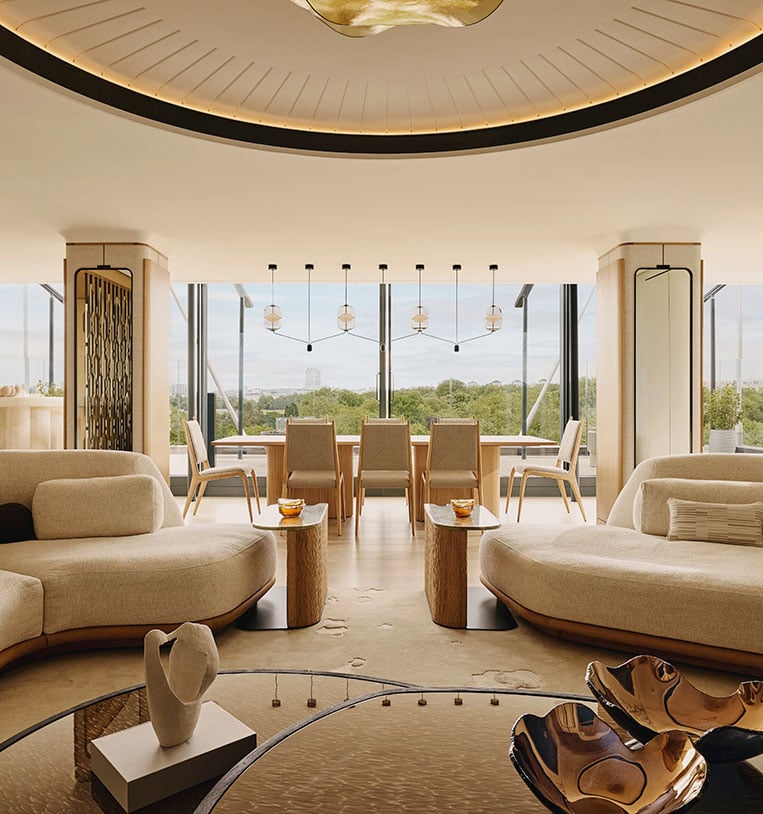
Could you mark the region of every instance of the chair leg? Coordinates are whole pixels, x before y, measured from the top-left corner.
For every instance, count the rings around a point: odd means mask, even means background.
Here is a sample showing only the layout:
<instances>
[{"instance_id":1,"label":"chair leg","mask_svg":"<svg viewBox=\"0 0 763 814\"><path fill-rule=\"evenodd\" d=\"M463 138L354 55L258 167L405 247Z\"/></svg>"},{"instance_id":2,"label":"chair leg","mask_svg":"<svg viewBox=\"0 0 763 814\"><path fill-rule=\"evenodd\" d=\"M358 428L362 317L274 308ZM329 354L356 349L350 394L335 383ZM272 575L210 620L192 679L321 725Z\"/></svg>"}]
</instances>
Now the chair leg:
<instances>
[{"instance_id":1,"label":"chair leg","mask_svg":"<svg viewBox=\"0 0 763 814\"><path fill-rule=\"evenodd\" d=\"M416 534L415 531L415 510L413 498L413 490L406 487L406 501L408 506L409 520L411 527L412 535L415 539Z\"/></svg>"},{"instance_id":2,"label":"chair leg","mask_svg":"<svg viewBox=\"0 0 763 814\"><path fill-rule=\"evenodd\" d=\"M572 476L569 481L571 488L577 502L583 518L584 522L587 522L585 511L583 505L582 499L576 479Z\"/></svg>"},{"instance_id":3,"label":"chair leg","mask_svg":"<svg viewBox=\"0 0 763 814\"><path fill-rule=\"evenodd\" d=\"M207 485L208 481L202 480L200 483L193 514L194 517L197 512Z\"/></svg>"},{"instance_id":4,"label":"chair leg","mask_svg":"<svg viewBox=\"0 0 763 814\"><path fill-rule=\"evenodd\" d=\"M341 535L342 529L343 509L344 511L343 500L343 493L342 482L340 481L337 485L335 502L337 521L337 531L338 535Z\"/></svg>"},{"instance_id":5,"label":"chair leg","mask_svg":"<svg viewBox=\"0 0 763 814\"><path fill-rule=\"evenodd\" d=\"M261 509L260 498L257 481L256 473L252 470L251 474L252 484L253 484L256 503L258 513L261 513Z\"/></svg>"},{"instance_id":6,"label":"chair leg","mask_svg":"<svg viewBox=\"0 0 763 814\"><path fill-rule=\"evenodd\" d=\"M359 525L359 518L361 513L363 502L363 488L361 484L360 479L358 479L356 497L355 520L355 533L357 537Z\"/></svg>"},{"instance_id":7,"label":"chair leg","mask_svg":"<svg viewBox=\"0 0 763 814\"><path fill-rule=\"evenodd\" d=\"M523 502L524 496L526 483L528 475L525 471L522 476L520 485L519 498L517 517L517 522L521 521L520 520L521 513Z\"/></svg>"},{"instance_id":8,"label":"chair leg","mask_svg":"<svg viewBox=\"0 0 763 814\"><path fill-rule=\"evenodd\" d=\"M512 492L514 476L516 471L516 467L512 467L511 471L509 475L505 508L505 514L508 514L510 500Z\"/></svg>"},{"instance_id":9,"label":"chair leg","mask_svg":"<svg viewBox=\"0 0 763 814\"><path fill-rule=\"evenodd\" d=\"M197 488L199 482L196 478L192 476L191 484L189 486L187 496L183 510L182 515L183 519L185 519L187 513Z\"/></svg>"},{"instance_id":10,"label":"chair leg","mask_svg":"<svg viewBox=\"0 0 763 814\"><path fill-rule=\"evenodd\" d=\"M253 518L251 500L251 494L248 481L248 476L245 472L241 476L243 482L250 521L250 523L253 523Z\"/></svg>"},{"instance_id":11,"label":"chair leg","mask_svg":"<svg viewBox=\"0 0 763 814\"><path fill-rule=\"evenodd\" d=\"M564 480L557 478L555 478L556 482L564 503L567 513L570 513L569 503L564 485Z\"/></svg>"}]
</instances>

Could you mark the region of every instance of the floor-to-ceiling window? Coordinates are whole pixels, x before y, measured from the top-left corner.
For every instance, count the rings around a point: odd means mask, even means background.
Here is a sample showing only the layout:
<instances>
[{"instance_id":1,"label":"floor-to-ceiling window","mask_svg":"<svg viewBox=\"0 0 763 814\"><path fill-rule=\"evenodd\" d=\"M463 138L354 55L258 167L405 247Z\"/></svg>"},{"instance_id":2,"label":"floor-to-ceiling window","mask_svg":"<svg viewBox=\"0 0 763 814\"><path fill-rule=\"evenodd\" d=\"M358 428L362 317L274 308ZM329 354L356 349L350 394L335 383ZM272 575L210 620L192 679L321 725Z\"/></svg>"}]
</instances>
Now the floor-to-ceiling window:
<instances>
[{"instance_id":1,"label":"floor-to-ceiling window","mask_svg":"<svg viewBox=\"0 0 763 814\"><path fill-rule=\"evenodd\" d=\"M379 284L274 283L206 284L207 385L213 419L204 430L208 438L239 434L282 433L288 416L327 416L336 422L339 434L358 434L363 417L379 415L385 407L378 397L385 370L380 369L379 338L382 334ZM391 374L390 413L410 419L413 434L425 434L434 416L457 417L477 416L484 434L519 434L525 426L528 433L557 442L560 436L559 380L560 370L560 289L557 285L458 284L392 283L389 298L390 340L387 344ZM182 437L182 417L188 414L186 370L188 341L186 287L175 285L172 326L172 391L173 474L184 476L187 464ZM595 422L595 314L593 286L581 287L579 299L580 375L581 416L590 428ZM265 470L264 451L254 448L243 452L230 448L216 453L218 463L231 456L248 455L261 475ZM427 319L424 330L411 318L424 308ZM337 321L347 306L353 311L354 323ZM507 449L502 467L508 472L511 457L522 450ZM270 306L276 306L277 327L265 317ZM554 448L530 452L555 459ZM593 474L582 459L584 477Z\"/></svg>"},{"instance_id":2,"label":"floor-to-ceiling window","mask_svg":"<svg viewBox=\"0 0 763 814\"><path fill-rule=\"evenodd\" d=\"M704 297L704 400L707 407L711 391L734 391L741 407L741 420L734 425L737 447L756 448L763 447L763 352L763 285L717 285L706 289ZM711 426L706 409L704 439L708 444Z\"/></svg>"}]
</instances>

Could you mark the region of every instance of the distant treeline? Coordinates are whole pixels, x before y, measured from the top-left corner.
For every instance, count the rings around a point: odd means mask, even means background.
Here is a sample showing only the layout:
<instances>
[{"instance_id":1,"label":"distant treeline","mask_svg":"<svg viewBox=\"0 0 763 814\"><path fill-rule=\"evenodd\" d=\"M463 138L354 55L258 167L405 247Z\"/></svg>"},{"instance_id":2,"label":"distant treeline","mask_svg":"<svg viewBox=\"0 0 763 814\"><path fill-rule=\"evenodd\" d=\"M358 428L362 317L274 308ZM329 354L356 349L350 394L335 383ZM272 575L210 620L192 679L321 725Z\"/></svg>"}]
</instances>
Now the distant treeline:
<instances>
[{"instance_id":1,"label":"distant treeline","mask_svg":"<svg viewBox=\"0 0 763 814\"><path fill-rule=\"evenodd\" d=\"M392 405L393 415L406 417L410 421L412 434L428 434L429 421L436 416L453 417L477 417L484 434L518 434L522 426L522 384L468 384L459 380L446 380L434 387L419 387L402 389L394 393ZM247 435L275 430L277 418L283 416L328 416L335 420L338 434L358 434L364 416L378 416L378 404L374 391L359 392L325 387L309 393L280 396L265 395L244 401L244 427ZM546 389L528 428L528 433L555 440L560 437L559 386L551 383ZM590 429L595 426L595 379L580 378L581 413ZM171 401L171 444L184 444L182 421L186 414L185 397L175 397ZM216 437L235 434L237 430L220 397L216 401ZM541 382L528 385L527 393L528 414L532 409L545 386Z\"/></svg>"}]
</instances>

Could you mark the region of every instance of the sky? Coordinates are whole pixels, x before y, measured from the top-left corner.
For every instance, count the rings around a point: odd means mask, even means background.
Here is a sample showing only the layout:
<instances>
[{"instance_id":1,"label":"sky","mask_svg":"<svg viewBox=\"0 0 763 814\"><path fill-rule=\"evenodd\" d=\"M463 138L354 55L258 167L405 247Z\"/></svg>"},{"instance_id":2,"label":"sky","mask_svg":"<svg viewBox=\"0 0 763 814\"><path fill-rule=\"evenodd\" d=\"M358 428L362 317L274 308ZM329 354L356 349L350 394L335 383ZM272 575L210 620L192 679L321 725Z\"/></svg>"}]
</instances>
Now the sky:
<instances>
[{"instance_id":1,"label":"sky","mask_svg":"<svg viewBox=\"0 0 763 814\"><path fill-rule=\"evenodd\" d=\"M352 336L326 337L336 333L336 311L344 302L344 286L312 284L310 336L315 350L307 353L307 285L277 284L272 295L270 284L245 285L254 307L245 310L245 388L304 389L306 369L319 369L321 385L371 391L376 387L377 345L360 337L377 338L378 287L370 284L349 284L346 299L356 309L357 323ZM434 385L450 377L481 383L497 380L507 382L521 379L522 311L514 307L520 285L496 285L495 301L503 312L503 328L493 335L472 339L484 333L484 313L492 301L491 285L459 285L459 353L454 353L455 327L455 286L428 284L423 281L421 302L430 312L429 334L448 340L443 342L425 335L410 337L410 315L418 303L417 283L393 285L393 331L392 356L395 390L421 385ZM39 285L0 284L0 384L26 384L33 390L38 381L48 379L49 296ZM734 380L737 363L739 311L743 314L742 377L746 382L763 380L763 286L728 286L716 296L717 381ZM236 390L238 381L239 301L233 284L209 285L209 358L225 389ZM549 377L558 357L559 286L537 284L530 295L528 313L528 381L537 381ZM174 300L171 304L171 383L185 382L185 324ZM580 322L580 375L595 375L595 296ZM55 382L63 382L63 306L54 302ZM264 330L263 310L274 298L284 311L283 327L278 333L298 337L298 342ZM709 378L709 311L705 313L705 379ZM578 306L582 309L593 287L580 286ZM174 287L185 305L186 286ZM61 283L51 284L61 291ZM25 312L27 326L25 351Z\"/></svg>"}]
</instances>

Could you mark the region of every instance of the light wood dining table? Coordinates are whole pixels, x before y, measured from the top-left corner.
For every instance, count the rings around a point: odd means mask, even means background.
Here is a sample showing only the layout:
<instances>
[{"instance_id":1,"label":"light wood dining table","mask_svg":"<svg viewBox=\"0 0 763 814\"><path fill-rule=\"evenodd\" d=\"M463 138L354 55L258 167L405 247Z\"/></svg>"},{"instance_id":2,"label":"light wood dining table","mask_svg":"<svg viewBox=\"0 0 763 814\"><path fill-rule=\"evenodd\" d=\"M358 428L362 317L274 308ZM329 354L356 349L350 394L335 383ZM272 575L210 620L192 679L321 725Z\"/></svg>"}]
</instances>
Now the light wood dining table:
<instances>
[{"instance_id":1,"label":"light wood dining table","mask_svg":"<svg viewBox=\"0 0 763 814\"><path fill-rule=\"evenodd\" d=\"M492 513L498 515L500 511L500 453L502 447L515 448L548 446L553 447L559 445L552 440L529 435L480 435L482 467L482 504ZM236 435L219 438L212 441L212 447L265 448L267 457L267 504L276 503L281 494L285 474L285 435ZM354 478L353 451L359 444L359 435L336 435L340 467L344 477L344 499L347 515L351 516L353 508L353 484ZM423 521L423 501L422 474L425 470L429 443L429 435L412 435L414 482L416 499L417 519ZM442 490L432 490L430 501L436 503L458 496L451 489L446 496L438 493ZM310 502L332 502L316 493L315 499L311 496ZM472 497L463 490L463 497Z\"/></svg>"}]
</instances>

